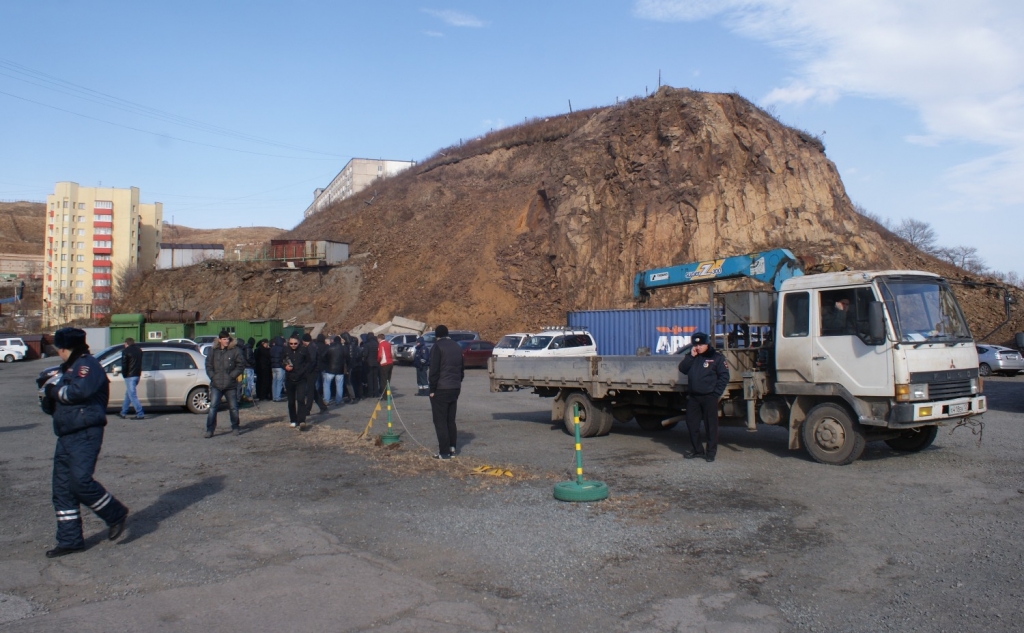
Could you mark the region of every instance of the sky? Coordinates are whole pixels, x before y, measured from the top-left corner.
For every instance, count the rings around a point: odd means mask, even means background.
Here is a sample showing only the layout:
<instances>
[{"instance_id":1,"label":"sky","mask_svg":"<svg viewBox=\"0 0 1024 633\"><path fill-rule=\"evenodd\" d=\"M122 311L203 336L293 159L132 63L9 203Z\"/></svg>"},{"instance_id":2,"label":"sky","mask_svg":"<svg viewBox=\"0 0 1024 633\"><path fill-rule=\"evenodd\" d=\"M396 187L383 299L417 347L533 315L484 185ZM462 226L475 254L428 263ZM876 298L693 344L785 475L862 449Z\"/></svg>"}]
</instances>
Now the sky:
<instances>
[{"instance_id":1,"label":"sky","mask_svg":"<svg viewBox=\"0 0 1024 633\"><path fill-rule=\"evenodd\" d=\"M774 113L783 123L821 136L853 202L881 218L930 222L941 246L973 246L990 269L1024 274L1020 245L1024 219L1024 8L1021 0L663 0L485 3L465 2L187 1L168 3L102 1L0 0L0 200L45 200L56 182L139 188L142 202L163 202L164 220L203 229L247 225L293 228L314 196L353 157L421 161L442 148L529 119L603 105L653 92L661 84L714 92L736 92Z\"/></svg>"}]
</instances>

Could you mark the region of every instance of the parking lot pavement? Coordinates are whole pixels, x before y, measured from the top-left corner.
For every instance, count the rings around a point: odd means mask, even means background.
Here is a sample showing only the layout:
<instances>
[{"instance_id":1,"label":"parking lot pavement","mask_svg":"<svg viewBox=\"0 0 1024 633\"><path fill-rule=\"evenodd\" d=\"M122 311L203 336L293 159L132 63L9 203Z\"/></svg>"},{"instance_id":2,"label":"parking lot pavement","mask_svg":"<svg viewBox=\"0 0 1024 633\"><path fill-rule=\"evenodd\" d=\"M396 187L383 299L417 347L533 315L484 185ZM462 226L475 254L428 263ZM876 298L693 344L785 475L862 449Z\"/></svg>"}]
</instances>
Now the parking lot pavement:
<instances>
[{"instance_id":1,"label":"parking lot pavement","mask_svg":"<svg viewBox=\"0 0 1024 633\"><path fill-rule=\"evenodd\" d=\"M585 474L608 483L612 498L597 504L568 504L552 500L551 485L572 475L572 441L550 417L548 402L525 391L489 394L485 370L469 370L459 403L460 457L449 464L428 458L436 448L427 398L416 397L412 368L396 367L392 425L403 441L394 449L355 439L370 419L375 402L333 408L304 433L289 428L284 403L266 403L242 410L243 436L228 435L226 411L214 439L202 439L203 418L168 409L145 421L111 419L96 477L133 509L125 535L113 544L103 539L103 525L91 515L86 519L88 551L52 561L43 558L55 531L48 484L54 439L48 418L38 411L31 382L39 362L0 367L0 504L0 631L100 630L479 631L859 631L1016 630L1023 611L1019 578L1024 574L1020 456L1024 443L1024 377L986 379L990 405L981 439L968 428L942 429L932 449L906 456L875 442L853 466L825 467L789 450L783 429L724 429L716 463L682 461L683 429L649 434L629 425L583 443ZM487 464L509 470L513 477L473 475L472 467ZM380 408L370 432L371 438L386 427L387 407Z\"/></svg>"}]
</instances>

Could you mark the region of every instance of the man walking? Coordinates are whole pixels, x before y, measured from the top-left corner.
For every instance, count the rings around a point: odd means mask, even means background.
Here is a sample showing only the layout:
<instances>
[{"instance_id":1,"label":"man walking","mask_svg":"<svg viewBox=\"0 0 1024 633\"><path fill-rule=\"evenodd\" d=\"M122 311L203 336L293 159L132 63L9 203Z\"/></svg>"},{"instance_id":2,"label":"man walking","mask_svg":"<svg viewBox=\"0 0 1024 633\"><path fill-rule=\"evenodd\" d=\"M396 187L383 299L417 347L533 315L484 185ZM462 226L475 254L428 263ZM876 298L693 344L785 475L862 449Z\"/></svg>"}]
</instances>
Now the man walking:
<instances>
[{"instance_id":1,"label":"man walking","mask_svg":"<svg viewBox=\"0 0 1024 633\"><path fill-rule=\"evenodd\" d=\"M282 362L286 375L285 381L287 393L289 420L291 427L301 430L305 430L307 377L310 371L310 358L307 348L302 345L298 336L293 334L288 340L288 348L284 354Z\"/></svg>"},{"instance_id":2,"label":"man walking","mask_svg":"<svg viewBox=\"0 0 1024 633\"><path fill-rule=\"evenodd\" d=\"M309 368L306 379L307 380L305 398L305 413L306 417L310 416L314 402L318 405L320 414L327 413L329 409L318 391L321 381L320 367L323 353L323 348L319 341L314 343L310 334L306 333L302 337L303 345L309 355Z\"/></svg>"},{"instance_id":3,"label":"man walking","mask_svg":"<svg viewBox=\"0 0 1024 633\"><path fill-rule=\"evenodd\" d=\"M129 410L129 404L135 409L135 418L141 420L146 417L137 395L137 389L141 376L143 355L141 349L135 342L133 338L129 337L124 340L124 347L121 358L121 374L123 378L125 387L125 395L119 417L126 420Z\"/></svg>"},{"instance_id":4,"label":"man walking","mask_svg":"<svg viewBox=\"0 0 1024 633\"><path fill-rule=\"evenodd\" d=\"M339 407L343 401L347 360L347 347L343 344L340 336L335 336L326 352L326 369L323 375L323 397L326 402L331 403L332 385L334 389L334 404Z\"/></svg>"},{"instance_id":5,"label":"man walking","mask_svg":"<svg viewBox=\"0 0 1024 633\"><path fill-rule=\"evenodd\" d=\"M440 459L449 459L455 455L457 444L457 430L455 420L458 399L464 374L462 348L448 337L449 331L445 325L438 325L435 329L435 343L431 349L429 363L429 396L431 400L432 415L439 446L439 451L435 458Z\"/></svg>"},{"instance_id":6,"label":"man walking","mask_svg":"<svg viewBox=\"0 0 1024 633\"><path fill-rule=\"evenodd\" d=\"M698 332L693 335L691 352L683 358L678 367L680 372L688 376L688 388L686 418L692 449L683 455L688 459L703 457L708 462L713 462L716 456L718 440L718 403L728 385L730 375L728 365L724 356L709 345L709 337L706 333ZM707 436L707 444L706 449L700 439L700 425L703 420Z\"/></svg>"},{"instance_id":7,"label":"man walking","mask_svg":"<svg viewBox=\"0 0 1024 633\"><path fill-rule=\"evenodd\" d=\"M425 344L424 338L421 336L416 339L413 363L416 370L417 384L418 388L416 396L428 396L430 387L428 380L429 358L429 351Z\"/></svg>"},{"instance_id":8,"label":"man walking","mask_svg":"<svg viewBox=\"0 0 1024 633\"><path fill-rule=\"evenodd\" d=\"M93 478L107 421L105 412L109 397L109 383L103 368L90 353L84 331L76 328L63 328L55 332L54 344L61 359L60 376L56 383L46 386L42 405L44 412L52 414L53 426L57 441L53 462L52 498L57 520L56 547L45 552L46 558L55 558L85 550L80 507L83 502L108 525L108 540L116 540L122 533L129 510Z\"/></svg>"},{"instance_id":9,"label":"man walking","mask_svg":"<svg viewBox=\"0 0 1024 633\"><path fill-rule=\"evenodd\" d=\"M210 380L210 406L207 416L205 438L211 438L215 430L217 419L217 410L223 397L228 400L231 428L236 435L241 435L238 407L238 378L244 371L246 363L241 351L236 347L236 342L227 331L221 331L209 352L205 364L206 372Z\"/></svg>"}]
</instances>

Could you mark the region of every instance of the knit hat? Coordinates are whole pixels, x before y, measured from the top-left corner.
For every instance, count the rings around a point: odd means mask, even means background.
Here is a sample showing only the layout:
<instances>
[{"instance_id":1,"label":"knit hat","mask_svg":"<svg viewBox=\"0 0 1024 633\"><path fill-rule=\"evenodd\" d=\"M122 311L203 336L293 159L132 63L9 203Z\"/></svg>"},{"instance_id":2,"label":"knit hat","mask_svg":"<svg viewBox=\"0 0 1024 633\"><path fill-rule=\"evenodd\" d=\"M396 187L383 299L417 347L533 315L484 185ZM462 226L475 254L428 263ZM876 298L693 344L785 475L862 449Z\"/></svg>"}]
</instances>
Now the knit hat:
<instances>
[{"instance_id":1,"label":"knit hat","mask_svg":"<svg viewBox=\"0 0 1024 633\"><path fill-rule=\"evenodd\" d=\"M86 344L86 334L83 330L76 328L68 327L57 330L54 335L54 347L61 349L66 349L71 350Z\"/></svg>"},{"instance_id":2,"label":"knit hat","mask_svg":"<svg viewBox=\"0 0 1024 633\"><path fill-rule=\"evenodd\" d=\"M309 333L305 333L302 337L302 341L307 342L311 342L312 338L310 334Z\"/></svg>"},{"instance_id":3,"label":"knit hat","mask_svg":"<svg viewBox=\"0 0 1024 633\"><path fill-rule=\"evenodd\" d=\"M702 332L696 332L691 338L692 345L709 344L709 339L708 335Z\"/></svg>"},{"instance_id":4,"label":"knit hat","mask_svg":"<svg viewBox=\"0 0 1024 633\"><path fill-rule=\"evenodd\" d=\"M443 338L448 336L449 332L448 328L444 325L438 325L435 329L435 336L438 338Z\"/></svg>"}]
</instances>

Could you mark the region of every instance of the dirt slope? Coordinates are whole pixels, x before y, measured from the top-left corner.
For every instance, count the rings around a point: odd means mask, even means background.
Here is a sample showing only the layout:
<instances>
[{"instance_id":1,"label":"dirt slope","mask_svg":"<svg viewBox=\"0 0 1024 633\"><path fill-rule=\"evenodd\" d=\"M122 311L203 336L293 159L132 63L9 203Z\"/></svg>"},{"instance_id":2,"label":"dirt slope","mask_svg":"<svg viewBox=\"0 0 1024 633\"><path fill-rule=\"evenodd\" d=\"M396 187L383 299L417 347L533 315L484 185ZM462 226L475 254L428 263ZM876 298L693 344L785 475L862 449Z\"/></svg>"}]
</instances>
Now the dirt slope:
<instances>
[{"instance_id":1,"label":"dirt slope","mask_svg":"<svg viewBox=\"0 0 1024 633\"><path fill-rule=\"evenodd\" d=\"M30 202L2 202L0 206L0 253L13 254L42 254L45 231L45 204Z\"/></svg>"},{"instance_id":2,"label":"dirt slope","mask_svg":"<svg viewBox=\"0 0 1024 633\"><path fill-rule=\"evenodd\" d=\"M309 313L326 314L333 330L370 320L382 322L397 314L432 323L479 330L486 336L564 322L566 310L632 307L632 275L642 269L784 246L811 260L837 260L853 268L926 269L957 278L959 271L913 249L853 209L836 170L818 139L783 125L738 95L702 93L665 87L653 96L609 107L541 119L493 133L465 145L446 148L411 169L304 221L289 235L309 239L334 239L349 242L359 273L336 302L322 297L319 278L306 275L298 303L272 308L280 318ZM983 290L962 292L974 333L985 334L1002 319L1002 301ZM263 289L279 282L266 272L243 291L254 293L242 301L265 313L273 305ZM138 304L158 299L157 287L175 284L164 276L133 291L129 302L140 308L166 306ZM704 297L681 289L659 293L649 306L675 305ZM204 311L221 307L215 296L195 296L193 309ZM1003 331L1024 330L1024 323L1014 323Z\"/></svg>"},{"instance_id":3,"label":"dirt slope","mask_svg":"<svg viewBox=\"0 0 1024 633\"><path fill-rule=\"evenodd\" d=\"M283 234L286 230L273 227L239 227L216 229L198 229L180 225L165 223L160 241L167 243L182 244L194 243L213 244L221 244L225 247L225 259L237 259L236 251L240 251L242 258L250 257L260 254L265 244Z\"/></svg>"}]
</instances>

